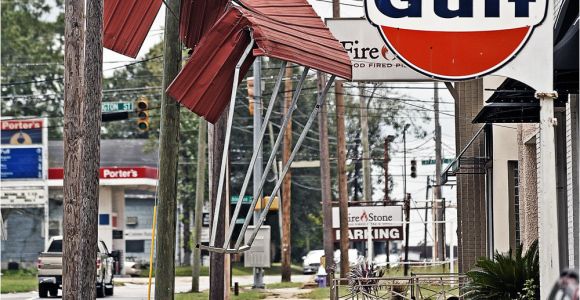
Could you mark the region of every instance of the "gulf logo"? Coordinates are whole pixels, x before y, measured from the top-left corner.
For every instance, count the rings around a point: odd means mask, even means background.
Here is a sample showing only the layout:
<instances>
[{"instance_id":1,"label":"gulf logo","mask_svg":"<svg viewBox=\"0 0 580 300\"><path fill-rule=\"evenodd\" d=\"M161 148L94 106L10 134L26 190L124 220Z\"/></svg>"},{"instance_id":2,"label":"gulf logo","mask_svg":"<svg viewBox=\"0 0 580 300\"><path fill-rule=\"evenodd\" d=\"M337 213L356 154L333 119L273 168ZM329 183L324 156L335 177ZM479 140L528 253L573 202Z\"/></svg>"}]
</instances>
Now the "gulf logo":
<instances>
[{"instance_id":1,"label":"gulf logo","mask_svg":"<svg viewBox=\"0 0 580 300\"><path fill-rule=\"evenodd\" d=\"M379 31L389 48L403 61L416 70L430 77L445 80L463 80L475 78L488 74L500 68L510 61L526 44L534 29L544 21L547 11L549 0L365 0L365 9L367 18Z\"/></svg>"}]
</instances>

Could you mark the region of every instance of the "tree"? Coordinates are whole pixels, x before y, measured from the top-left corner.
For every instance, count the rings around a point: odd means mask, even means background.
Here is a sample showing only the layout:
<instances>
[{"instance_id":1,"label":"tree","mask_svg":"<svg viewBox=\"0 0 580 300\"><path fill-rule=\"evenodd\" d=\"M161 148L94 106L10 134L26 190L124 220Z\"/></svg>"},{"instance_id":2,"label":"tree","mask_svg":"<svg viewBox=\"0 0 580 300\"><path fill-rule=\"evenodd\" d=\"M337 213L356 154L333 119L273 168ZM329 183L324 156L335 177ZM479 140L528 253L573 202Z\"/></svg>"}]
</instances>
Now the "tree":
<instances>
[{"instance_id":1,"label":"tree","mask_svg":"<svg viewBox=\"0 0 580 300\"><path fill-rule=\"evenodd\" d=\"M63 64L64 26L63 8L61 0L50 1L46 0L24 0L20 1L2 1L1 8L1 58L2 62L0 76L1 80L2 104L1 112L3 116L39 116L44 115L50 118L50 136L60 136L63 112L63 76L64 68Z\"/></svg>"},{"instance_id":2,"label":"tree","mask_svg":"<svg viewBox=\"0 0 580 300\"><path fill-rule=\"evenodd\" d=\"M159 123L160 102L162 89L162 63L163 43L160 42L152 47L140 61L128 64L114 71L112 76L104 80L104 94L103 101L120 101L135 102L141 97L146 97L149 102L150 130L143 132L137 130L136 117L132 115L130 119L118 122L103 123L103 138L147 138L151 135L154 139L158 137Z\"/></svg>"}]
</instances>

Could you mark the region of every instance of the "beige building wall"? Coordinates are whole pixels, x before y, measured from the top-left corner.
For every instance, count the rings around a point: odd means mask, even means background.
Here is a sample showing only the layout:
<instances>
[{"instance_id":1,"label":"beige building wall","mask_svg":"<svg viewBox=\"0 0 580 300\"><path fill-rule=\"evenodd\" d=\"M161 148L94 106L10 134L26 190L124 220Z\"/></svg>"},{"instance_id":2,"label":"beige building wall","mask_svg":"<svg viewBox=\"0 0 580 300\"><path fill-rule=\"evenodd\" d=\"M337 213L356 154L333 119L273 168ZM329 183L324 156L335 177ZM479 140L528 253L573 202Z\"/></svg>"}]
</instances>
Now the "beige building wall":
<instances>
[{"instance_id":1,"label":"beige building wall","mask_svg":"<svg viewBox=\"0 0 580 300\"><path fill-rule=\"evenodd\" d=\"M98 238L104 241L108 248L112 249L113 244L112 235L112 217L113 207L112 203L113 195L112 187L105 187L101 186L99 189L99 209L98 207L99 214L109 214L109 225L98 225Z\"/></svg>"},{"instance_id":2,"label":"beige building wall","mask_svg":"<svg viewBox=\"0 0 580 300\"><path fill-rule=\"evenodd\" d=\"M512 238L513 233L510 227L510 221L515 215L512 207L510 207L511 202L510 198L511 188L509 181L510 174L509 167L509 161L518 161L518 136L517 125L511 124L495 124L492 126L493 134L493 193L493 235L494 251L505 252L510 250L511 246L510 242Z\"/></svg>"},{"instance_id":3,"label":"beige building wall","mask_svg":"<svg viewBox=\"0 0 580 300\"><path fill-rule=\"evenodd\" d=\"M520 124L518 130L519 165L520 189L520 222L521 238L525 249L534 241L538 239L538 207L537 184L537 166L536 141L536 135L538 131L538 124Z\"/></svg>"}]
</instances>

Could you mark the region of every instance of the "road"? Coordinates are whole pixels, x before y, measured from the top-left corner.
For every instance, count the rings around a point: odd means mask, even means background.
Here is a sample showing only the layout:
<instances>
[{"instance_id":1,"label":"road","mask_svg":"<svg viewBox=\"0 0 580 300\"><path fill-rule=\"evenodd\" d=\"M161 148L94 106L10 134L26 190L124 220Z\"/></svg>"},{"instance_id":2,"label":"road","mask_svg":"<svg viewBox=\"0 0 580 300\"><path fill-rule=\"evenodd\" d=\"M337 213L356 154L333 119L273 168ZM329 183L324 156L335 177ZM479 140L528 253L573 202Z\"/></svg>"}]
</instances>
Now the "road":
<instances>
[{"instance_id":1,"label":"road","mask_svg":"<svg viewBox=\"0 0 580 300\"><path fill-rule=\"evenodd\" d=\"M114 290L114 296L103 298L109 300L134 300L147 299L147 278L116 278L115 282L122 282L124 286L116 286ZM33 300L40 299L37 292L30 292L26 293L22 293L2 294L0 297L3 300ZM191 289L191 277L176 277L175 284L175 289L177 293L186 292ZM253 284L253 276L236 276L231 280L234 282L238 282L240 286L245 286ZM313 279L313 275L292 275L292 282L305 282ZM280 282L280 275L269 275L264 277L264 282L268 284ZM209 289L209 277L203 275L200 279L200 289L205 290ZM152 287L152 293L154 290L154 284Z\"/></svg>"}]
</instances>

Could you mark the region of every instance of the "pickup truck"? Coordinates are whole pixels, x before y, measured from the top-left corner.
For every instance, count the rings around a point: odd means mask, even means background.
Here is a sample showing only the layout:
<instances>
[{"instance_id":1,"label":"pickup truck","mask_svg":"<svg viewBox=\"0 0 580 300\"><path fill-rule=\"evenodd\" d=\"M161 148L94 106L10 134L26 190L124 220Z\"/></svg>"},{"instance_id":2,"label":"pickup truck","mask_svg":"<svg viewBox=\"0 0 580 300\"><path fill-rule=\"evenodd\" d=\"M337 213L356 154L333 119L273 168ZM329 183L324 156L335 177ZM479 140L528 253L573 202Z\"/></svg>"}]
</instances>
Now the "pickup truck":
<instances>
[{"instance_id":1,"label":"pickup truck","mask_svg":"<svg viewBox=\"0 0 580 300\"><path fill-rule=\"evenodd\" d=\"M56 236L51 239L45 252L39 254L37 266L38 268L38 289L40 298L45 298L49 296L57 296L59 289L62 289L62 254L63 240L62 236ZM103 297L107 295L113 295L113 258L103 241L98 241L98 251L96 259L97 272L96 277L96 291L97 297Z\"/></svg>"}]
</instances>

